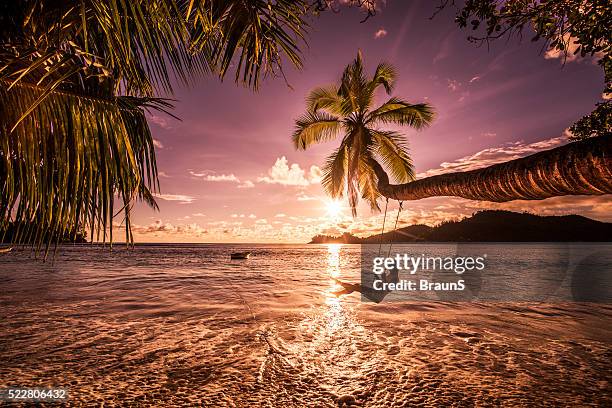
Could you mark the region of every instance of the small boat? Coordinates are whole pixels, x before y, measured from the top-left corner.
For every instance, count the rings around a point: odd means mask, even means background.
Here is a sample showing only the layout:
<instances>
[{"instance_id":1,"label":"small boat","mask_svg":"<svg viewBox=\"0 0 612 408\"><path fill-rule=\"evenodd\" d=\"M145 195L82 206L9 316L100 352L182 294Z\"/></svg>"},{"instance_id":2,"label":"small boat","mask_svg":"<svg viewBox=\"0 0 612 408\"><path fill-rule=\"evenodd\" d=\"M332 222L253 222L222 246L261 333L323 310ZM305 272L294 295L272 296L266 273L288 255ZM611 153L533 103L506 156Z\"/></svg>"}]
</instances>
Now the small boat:
<instances>
[{"instance_id":1,"label":"small boat","mask_svg":"<svg viewBox=\"0 0 612 408\"><path fill-rule=\"evenodd\" d=\"M13 247L9 247L5 248L0 248L0 254L8 253L12 251Z\"/></svg>"},{"instance_id":2,"label":"small boat","mask_svg":"<svg viewBox=\"0 0 612 408\"><path fill-rule=\"evenodd\" d=\"M230 258L233 259L247 259L250 257L251 253L252 252L234 252L236 253L231 253Z\"/></svg>"}]
</instances>

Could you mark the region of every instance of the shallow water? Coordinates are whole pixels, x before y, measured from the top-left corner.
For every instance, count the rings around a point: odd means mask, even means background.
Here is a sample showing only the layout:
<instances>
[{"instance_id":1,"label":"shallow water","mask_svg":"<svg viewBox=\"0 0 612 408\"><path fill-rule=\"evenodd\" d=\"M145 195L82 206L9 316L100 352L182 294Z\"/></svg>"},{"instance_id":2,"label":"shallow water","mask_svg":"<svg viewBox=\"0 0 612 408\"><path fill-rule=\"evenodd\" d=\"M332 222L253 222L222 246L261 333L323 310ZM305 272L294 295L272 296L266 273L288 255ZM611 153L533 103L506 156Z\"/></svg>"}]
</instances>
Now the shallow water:
<instances>
[{"instance_id":1,"label":"shallow water","mask_svg":"<svg viewBox=\"0 0 612 408\"><path fill-rule=\"evenodd\" d=\"M246 261L229 261L228 254L241 246L197 245L138 246L132 250L65 246L59 251L53 264L29 260L24 249L0 257L0 386L68 386L70 405L134 406L268 406L301 407L351 405L367 407L400 406L611 406L612 369L612 306L606 304L558 302L552 303L496 303L408 302L362 303L358 293L337 298L330 293L338 288L332 278L358 281L360 246L320 245L254 246L254 256ZM540 264L550 249L544 244L505 245L507 259Z\"/></svg>"}]
</instances>

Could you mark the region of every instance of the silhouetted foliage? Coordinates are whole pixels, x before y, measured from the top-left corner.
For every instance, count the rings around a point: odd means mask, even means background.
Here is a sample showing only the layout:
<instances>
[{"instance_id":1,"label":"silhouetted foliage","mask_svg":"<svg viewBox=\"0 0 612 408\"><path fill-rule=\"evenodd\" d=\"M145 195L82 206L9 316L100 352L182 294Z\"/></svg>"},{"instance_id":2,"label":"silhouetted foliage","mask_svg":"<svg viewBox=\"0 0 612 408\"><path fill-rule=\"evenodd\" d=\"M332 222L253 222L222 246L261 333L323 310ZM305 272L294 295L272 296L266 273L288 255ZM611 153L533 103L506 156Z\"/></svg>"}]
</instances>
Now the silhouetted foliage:
<instances>
[{"instance_id":1,"label":"silhouetted foliage","mask_svg":"<svg viewBox=\"0 0 612 408\"><path fill-rule=\"evenodd\" d=\"M421 241L436 242L609 242L612 238L612 223L601 222L577 215L557 216L541 216L528 213L520 213L498 210L487 210L478 212L471 216L458 221L445 221L434 227L423 225L412 225L388 232L382 235L382 242L417 242ZM340 238L353 235L346 233L341 237L331 237L320 235L314 237L312 243L345 243L378 244L381 240L380 234L348 241Z\"/></svg>"},{"instance_id":2,"label":"silhouetted foliage","mask_svg":"<svg viewBox=\"0 0 612 408\"><path fill-rule=\"evenodd\" d=\"M597 59L604 72L605 82L604 94L612 94L612 3L608 0L477 0L467 0L461 6L457 6L456 22L462 28L469 28L479 34L470 35L467 39L480 45L499 38L516 36L522 37L525 32L532 36L531 41L544 40L544 47L559 51L567 57L577 54L583 57L589 56ZM611 101L606 100L597 104L597 108L590 114L575 124L573 131L576 139L607 134L611 132L610 124L612 112ZM455 4L454 0L442 0L438 7L438 11Z\"/></svg>"},{"instance_id":3,"label":"silhouetted foliage","mask_svg":"<svg viewBox=\"0 0 612 408\"><path fill-rule=\"evenodd\" d=\"M31 235L25 234L25 232L34 230L25 225L18 225L13 222L9 222L7 227L0 236L0 243L8 243L29 244L38 242L37 237ZM41 238L45 241L49 241L57 243L87 243L87 235L85 229L80 228L63 231L63 235L59 236L46 232L47 236Z\"/></svg>"},{"instance_id":4,"label":"silhouetted foliage","mask_svg":"<svg viewBox=\"0 0 612 408\"><path fill-rule=\"evenodd\" d=\"M570 127L571 134L570 139L575 140L580 140L591 137L608 135L612 134L612 104L608 102L604 103L598 103L596 109L591 113L582 118Z\"/></svg>"}]
</instances>

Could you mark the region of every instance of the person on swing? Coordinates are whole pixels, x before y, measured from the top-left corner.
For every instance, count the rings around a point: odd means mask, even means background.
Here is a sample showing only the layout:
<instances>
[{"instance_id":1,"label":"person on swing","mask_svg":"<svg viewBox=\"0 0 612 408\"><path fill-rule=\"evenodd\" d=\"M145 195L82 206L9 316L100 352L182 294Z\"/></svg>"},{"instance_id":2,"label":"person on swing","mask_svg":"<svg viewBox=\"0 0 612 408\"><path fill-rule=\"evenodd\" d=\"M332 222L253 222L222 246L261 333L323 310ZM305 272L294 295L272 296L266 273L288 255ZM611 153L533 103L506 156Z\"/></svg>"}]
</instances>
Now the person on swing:
<instances>
[{"instance_id":1,"label":"person on swing","mask_svg":"<svg viewBox=\"0 0 612 408\"><path fill-rule=\"evenodd\" d=\"M356 292L361 293L363 297L376 303L380 303L391 290L388 289L388 285L382 285L383 290L378 290L374 289L373 284L375 281L380 280L384 283L399 283L399 271L396 267L379 275L372 273L373 277L371 281L368 278L364 283L363 274L362 275L362 283L352 283L340 281L339 279L334 278L337 284L341 285L342 289L331 293L338 297L345 294ZM389 199L387 197L385 206L384 215L380 237L379 256L381 251ZM399 200L399 206L393 231L397 230L398 220L403 207L403 202ZM387 256L391 253L391 246L393 242L391 238Z\"/></svg>"},{"instance_id":2,"label":"person on swing","mask_svg":"<svg viewBox=\"0 0 612 408\"><path fill-rule=\"evenodd\" d=\"M383 285L384 290L375 290L373 287L373 281L380 280L384 283L399 283L399 272L397 268L393 268L393 269L386 271L379 275L375 274L373 280L367 284L344 282L334 277L336 283L342 286L342 289L331 293L338 297L342 295L358 292L366 298L376 303L380 303L391 290L387 289L388 285Z\"/></svg>"}]
</instances>

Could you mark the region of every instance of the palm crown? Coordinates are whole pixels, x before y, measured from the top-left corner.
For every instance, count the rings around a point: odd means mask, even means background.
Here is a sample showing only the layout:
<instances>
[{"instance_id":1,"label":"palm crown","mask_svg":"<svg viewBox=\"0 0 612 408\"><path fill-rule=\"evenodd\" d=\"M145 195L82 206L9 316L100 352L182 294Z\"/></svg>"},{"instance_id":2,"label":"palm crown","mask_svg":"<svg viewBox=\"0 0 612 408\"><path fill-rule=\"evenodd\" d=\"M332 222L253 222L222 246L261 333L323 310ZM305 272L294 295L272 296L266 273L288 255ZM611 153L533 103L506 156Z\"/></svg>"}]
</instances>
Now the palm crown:
<instances>
[{"instance_id":1,"label":"palm crown","mask_svg":"<svg viewBox=\"0 0 612 408\"><path fill-rule=\"evenodd\" d=\"M388 96L392 92L396 76L395 67L386 63L379 63L372 78L365 73L361 51L355 60L345 68L340 84L313 89L307 98L307 112L296 120L296 128L292 137L296 149L305 149L313 144L333 140L342 132L343 136L339 147L328 158L323 169L322 184L328 194L335 198L341 198L346 191L353 214L355 217L359 195L368 202L373 210L379 210L377 200L381 196L377 189L377 178L373 168L373 161L379 159L397 182L404 183L415 179L412 162L407 150L406 138L400 132L381 129L381 125L390 124L406 125L418 129L428 126L434 118L433 108L426 103L412 104L393 96L380 106L373 109L376 90L382 85Z\"/></svg>"}]
</instances>

